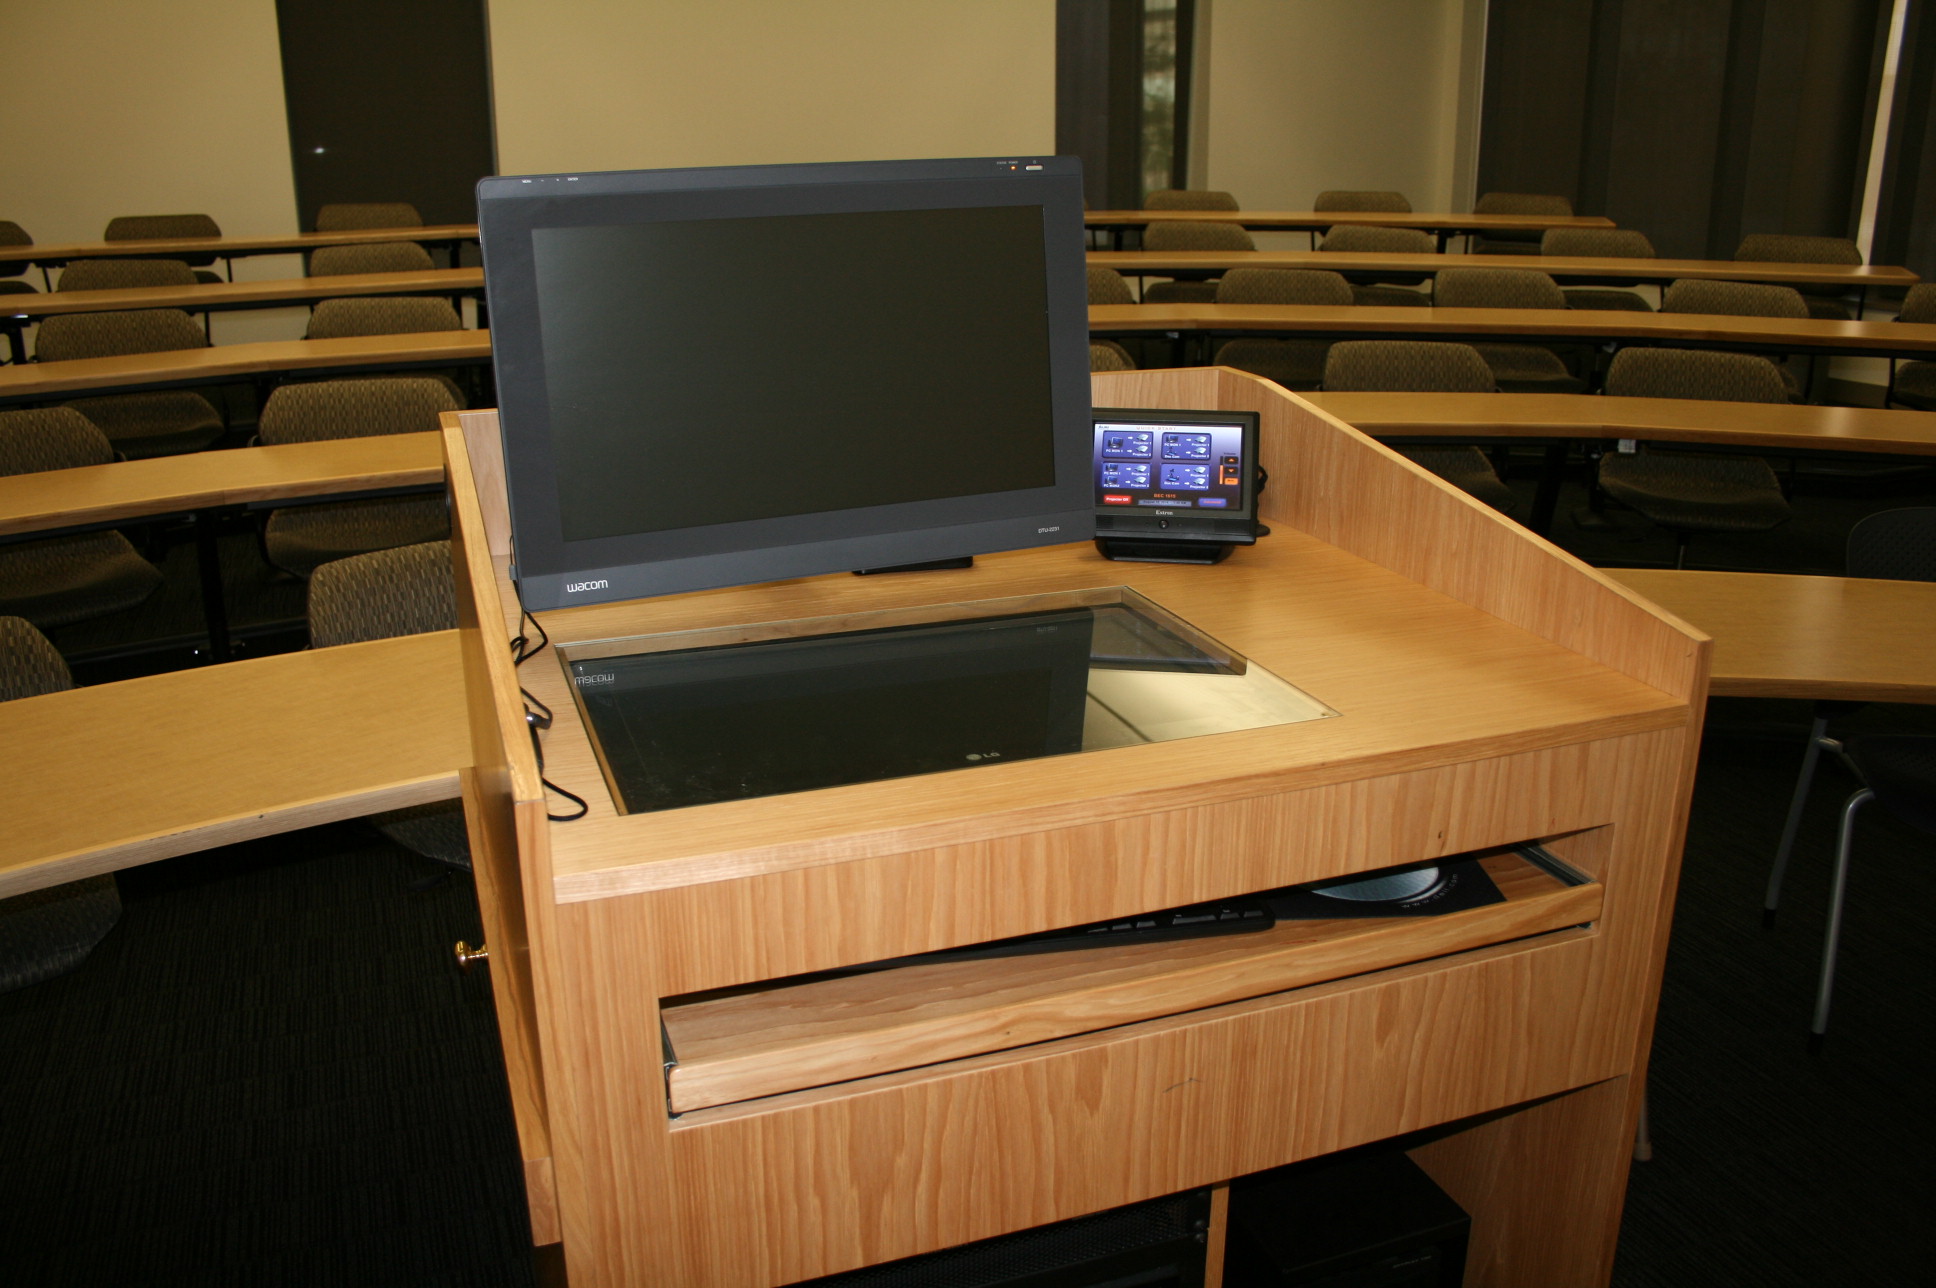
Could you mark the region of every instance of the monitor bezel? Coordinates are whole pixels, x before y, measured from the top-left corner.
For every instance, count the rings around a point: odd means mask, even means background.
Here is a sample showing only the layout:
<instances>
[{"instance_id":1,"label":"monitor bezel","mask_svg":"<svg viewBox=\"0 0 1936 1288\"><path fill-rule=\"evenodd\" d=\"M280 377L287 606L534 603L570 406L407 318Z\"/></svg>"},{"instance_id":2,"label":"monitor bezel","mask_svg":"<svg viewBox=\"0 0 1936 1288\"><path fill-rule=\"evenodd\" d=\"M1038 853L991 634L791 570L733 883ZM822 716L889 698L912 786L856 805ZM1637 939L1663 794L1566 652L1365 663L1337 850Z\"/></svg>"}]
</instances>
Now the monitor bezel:
<instances>
[{"instance_id":1,"label":"monitor bezel","mask_svg":"<svg viewBox=\"0 0 1936 1288\"><path fill-rule=\"evenodd\" d=\"M1094 532L1089 466L1091 432L1080 162L1073 158L1029 157L732 167L486 178L477 189L515 553L513 574L525 606L533 611L1084 540ZM674 219L984 207L1025 206L1041 209L1055 480L1050 486L573 541L565 539L559 515L532 237L537 229Z\"/></svg>"},{"instance_id":2,"label":"monitor bezel","mask_svg":"<svg viewBox=\"0 0 1936 1288\"><path fill-rule=\"evenodd\" d=\"M1253 544L1257 534L1259 480L1260 415L1255 411L1127 408L1096 406L1091 415L1090 499L1095 512L1098 537L1118 536L1145 539ZM1118 423L1159 426L1180 425L1239 426L1242 458L1241 505L1235 509L1212 513L1194 510L1128 509L1106 506L1101 502L1099 437L1102 425Z\"/></svg>"}]
</instances>

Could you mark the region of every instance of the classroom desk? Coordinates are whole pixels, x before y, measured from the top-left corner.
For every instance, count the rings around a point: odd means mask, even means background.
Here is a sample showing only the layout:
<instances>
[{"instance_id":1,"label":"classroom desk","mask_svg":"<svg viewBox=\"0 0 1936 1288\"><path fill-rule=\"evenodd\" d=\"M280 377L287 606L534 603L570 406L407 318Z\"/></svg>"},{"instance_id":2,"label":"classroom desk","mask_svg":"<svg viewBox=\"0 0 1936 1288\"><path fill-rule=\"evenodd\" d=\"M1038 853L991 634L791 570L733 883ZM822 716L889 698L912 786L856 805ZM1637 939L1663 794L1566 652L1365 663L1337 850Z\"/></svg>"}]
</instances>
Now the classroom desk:
<instances>
[{"instance_id":1,"label":"classroom desk","mask_svg":"<svg viewBox=\"0 0 1936 1288\"><path fill-rule=\"evenodd\" d=\"M226 259L267 254L298 253L331 246L393 242L429 242L452 246L479 238L476 224L450 224L404 228L364 229L255 236L233 236L27 245L0 247L0 263L34 264L46 268L85 258L164 258L211 255Z\"/></svg>"},{"instance_id":2,"label":"classroom desk","mask_svg":"<svg viewBox=\"0 0 1936 1288\"><path fill-rule=\"evenodd\" d=\"M200 313L309 303L330 298L387 295L468 295L482 292L484 285L482 268L458 268L169 286L39 293L0 297L0 316L34 322L54 315L142 309L171 308Z\"/></svg>"},{"instance_id":3,"label":"classroom desk","mask_svg":"<svg viewBox=\"0 0 1936 1288\"><path fill-rule=\"evenodd\" d=\"M194 517L202 602L212 661L221 662L229 658L229 630L217 543L220 510L430 487L443 482L442 456L437 434L426 432L222 450L0 477L0 541L63 531L78 531L176 514Z\"/></svg>"},{"instance_id":4,"label":"classroom desk","mask_svg":"<svg viewBox=\"0 0 1936 1288\"><path fill-rule=\"evenodd\" d=\"M1713 637L1714 643L1709 689L1711 695L1801 699L1936 703L1936 667L1929 642L1936 633L1936 583L1814 576L1675 570L1609 569L1606 574Z\"/></svg>"},{"instance_id":5,"label":"classroom desk","mask_svg":"<svg viewBox=\"0 0 1936 1288\"><path fill-rule=\"evenodd\" d=\"M185 511L312 499L343 494L429 486L443 482L441 447L436 432L423 432L220 450L0 477L0 536L123 522Z\"/></svg>"},{"instance_id":6,"label":"classroom desk","mask_svg":"<svg viewBox=\"0 0 1936 1288\"><path fill-rule=\"evenodd\" d=\"M457 796L459 771L471 762L458 634L455 630L251 659L0 703L0 740L17 752L0 788L0 897L247 839Z\"/></svg>"},{"instance_id":7,"label":"classroom desk","mask_svg":"<svg viewBox=\"0 0 1936 1288\"><path fill-rule=\"evenodd\" d=\"M1316 230L1344 224L1420 229L1435 233L1442 248L1448 238L1457 234L1508 231L1543 231L1550 228L1605 229L1615 227L1613 220L1598 216L1554 216L1427 212L1199 211L1102 210L1084 212L1085 227L1109 230L1114 238L1125 228L1141 228L1152 222L1207 222L1234 223L1252 230Z\"/></svg>"},{"instance_id":8,"label":"classroom desk","mask_svg":"<svg viewBox=\"0 0 1936 1288\"><path fill-rule=\"evenodd\" d=\"M1773 451L1846 451L1918 456L1936 455L1936 416L1921 411L1565 394L1313 392L1303 396L1366 433L1381 437L1528 438L1554 440L1527 526L1545 532L1556 505L1567 439L1630 439L1701 443Z\"/></svg>"},{"instance_id":9,"label":"classroom desk","mask_svg":"<svg viewBox=\"0 0 1936 1288\"><path fill-rule=\"evenodd\" d=\"M1566 341L1664 343L1688 347L1918 357L1936 353L1936 324L1729 316L1589 310L1538 310L1475 308L1181 304L1090 305L1091 333L1108 336L1165 333L1213 338L1241 334L1322 336L1328 338L1404 338L1424 340Z\"/></svg>"},{"instance_id":10,"label":"classroom desk","mask_svg":"<svg viewBox=\"0 0 1936 1288\"><path fill-rule=\"evenodd\" d=\"M1840 265L1609 257L1284 251L1100 251L1087 254L1089 265L1112 268L1127 275L1161 274L1174 271L1221 272L1239 268L1317 269L1349 274L1389 273L1432 274L1452 268L1486 268L1540 271L1558 280L1585 282L1669 282L1680 279L1706 279L1805 286L1837 286L1866 292L1871 287L1908 288L1921 279L1908 268L1878 265Z\"/></svg>"},{"instance_id":11,"label":"classroom desk","mask_svg":"<svg viewBox=\"0 0 1936 1288\"><path fill-rule=\"evenodd\" d=\"M1910 410L1621 397L1582 394L1314 392L1302 396L1365 432L1377 436L1439 436L1505 438L1632 439L1695 442L1773 450L1831 450L1936 456L1936 414Z\"/></svg>"},{"instance_id":12,"label":"classroom desk","mask_svg":"<svg viewBox=\"0 0 1936 1288\"><path fill-rule=\"evenodd\" d=\"M62 396L131 391L211 383L293 372L315 375L488 363L490 359L489 331L481 329L332 339L253 342L184 350L0 367L0 404L40 401Z\"/></svg>"}]
</instances>

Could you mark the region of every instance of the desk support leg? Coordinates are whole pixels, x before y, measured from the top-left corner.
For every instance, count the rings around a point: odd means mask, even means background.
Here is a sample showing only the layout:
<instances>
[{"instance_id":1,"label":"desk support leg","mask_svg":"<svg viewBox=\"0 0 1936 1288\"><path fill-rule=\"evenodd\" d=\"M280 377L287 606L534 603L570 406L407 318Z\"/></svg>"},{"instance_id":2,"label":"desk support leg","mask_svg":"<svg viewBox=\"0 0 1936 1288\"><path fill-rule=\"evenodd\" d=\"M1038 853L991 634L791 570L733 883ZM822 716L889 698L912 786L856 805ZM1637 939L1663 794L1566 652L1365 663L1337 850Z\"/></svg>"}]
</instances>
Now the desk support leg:
<instances>
[{"instance_id":1,"label":"desk support leg","mask_svg":"<svg viewBox=\"0 0 1936 1288\"><path fill-rule=\"evenodd\" d=\"M231 651L219 550L219 514L211 510L200 510L195 517L195 539L210 663L230 661Z\"/></svg>"},{"instance_id":2,"label":"desk support leg","mask_svg":"<svg viewBox=\"0 0 1936 1288\"><path fill-rule=\"evenodd\" d=\"M1563 480L1563 473L1570 446L1565 440L1547 445L1544 452L1541 474L1527 527L1535 533L1546 537L1550 532Z\"/></svg>"}]
</instances>

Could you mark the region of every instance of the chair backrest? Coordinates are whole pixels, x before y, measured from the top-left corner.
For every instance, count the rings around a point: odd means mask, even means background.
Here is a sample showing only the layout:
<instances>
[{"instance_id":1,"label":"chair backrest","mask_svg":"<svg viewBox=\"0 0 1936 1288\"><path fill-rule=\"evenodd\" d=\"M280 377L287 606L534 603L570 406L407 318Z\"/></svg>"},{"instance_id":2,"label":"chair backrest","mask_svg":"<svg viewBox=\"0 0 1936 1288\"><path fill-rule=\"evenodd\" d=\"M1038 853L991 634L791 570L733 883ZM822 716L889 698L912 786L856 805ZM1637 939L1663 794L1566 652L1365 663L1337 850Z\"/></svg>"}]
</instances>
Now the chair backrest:
<instances>
[{"instance_id":1,"label":"chair backrest","mask_svg":"<svg viewBox=\"0 0 1936 1288\"><path fill-rule=\"evenodd\" d=\"M1765 403L1786 403L1787 391L1778 369L1768 359L1755 355L1714 351L1632 347L1621 349L1613 358L1604 381L1606 395Z\"/></svg>"},{"instance_id":2,"label":"chair backrest","mask_svg":"<svg viewBox=\"0 0 1936 1288\"><path fill-rule=\"evenodd\" d=\"M1144 249L1158 251L1219 250L1255 250L1255 244L1249 232L1236 224L1211 221L1152 221L1144 230L1142 244Z\"/></svg>"},{"instance_id":3,"label":"chair backrest","mask_svg":"<svg viewBox=\"0 0 1936 1288\"><path fill-rule=\"evenodd\" d=\"M1735 261L1811 263L1857 266L1864 262L1861 253L1853 239L1827 236L1770 234L1753 234L1743 239L1733 256Z\"/></svg>"},{"instance_id":4,"label":"chair backrest","mask_svg":"<svg viewBox=\"0 0 1936 1288\"><path fill-rule=\"evenodd\" d=\"M444 381L428 377L400 376L380 378L335 380L279 386L266 401L258 421L258 439L266 445L339 439L438 430L440 413L462 408Z\"/></svg>"},{"instance_id":5,"label":"chair backrest","mask_svg":"<svg viewBox=\"0 0 1936 1288\"><path fill-rule=\"evenodd\" d=\"M104 433L78 411L68 406L0 412L0 475L10 476L109 463L114 459L114 449Z\"/></svg>"},{"instance_id":6,"label":"chair backrest","mask_svg":"<svg viewBox=\"0 0 1936 1288\"><path fill-rule=\"evenodd\" d=\"M1936 283L1924 283L1911 287L1907 292L1897 315L1897 321L1915 323L1927 323L1936 322Z\"/></svg>"},{"instance_id":7,"label":"chair backrest","mask_svg":"<svg viewBox=\"0 0 1936 1288\"><path fill-rule=\"evenodd\" d=\"M1902 580L1936 581L1936 507L1908 507L1869 515L1853 526L1847 543L1846 570L1849 576Z\"/></svg>"},{"instance_id":8,"label":"chair backrest","mask_svg":"<svg viewBox=\"0 0 1936 1288\"><path fill-rule=\"evenodd\" d=\"M221 237L221 231L216 222L207 214L177 214L173 215L154 215L122 216L111 219L104 233L104 240L110 241Z\"/></svg>"},{"instance_id":9,"label":"chair backrest","mask_svg":"<svg viewBox=\"0 0 1936 1288\"><path fill-rule=\"evenodd\" d=\"M1413 210L1406 197L1394 191L1348 190L1326 190L1318 194L1312 208L1315 212L1346 211L1400 213L1409 213Z\"/></svg>"},{"instance_id":10,"label":"chair backrest","mask_svg":"<svg viewBox=\"0 0 1936 1288\"><path fill-rule=\"evenodd\" d=\"M424 222L413 204L400 202L384 203L334 203L322 205L317 213L315 231L324 232L380 228L422 227Z\"/></svg>"},{"instance_id":11,"label":"chair backrest","mask_svg":"<svg viewBox=\"0 0 1936 1288\"><path fill-rule=\"evenodd\" d=\"M396 297L353 297L321 301L316 307L306 332L306 338L315 339L460 330L462 326L460 317L448 301L440 298Z\"/></svg>"},{"instance_id":12,"label":"chair backrest","mask_svg":"<svg viewBox=\"0 0 1936 1288\"><path fill-rule=\"evenodd\" d=\"M381 550L326 563L317 568L309 582L307 611L312 647L320 648L455 628L457 615L450 541L445 540Z\"/></svg>"},{"instance_id":13,"label":"chair backrest","mask_svg":"<svg viewBox=\"0 0 1936 1288\"><path fill-rule=\"evenodd\" d=\"M1331 346L1324 368L1323 388L1328 391L1466 392L1492 392L1496 387L1493 374L1482 356L1470 345L1454 343L1376 340L1339 342Z\"/></svg>"},{"instance_id":14,"label":"chair backrest","mask_svg":"<svg viewBox=\"0 0 1936 1288\"><path fill-rule=\"evenodd\" d=\"M1545 255L1614 258L1656 258L1655 248L1645 234L1633 229L1548 229L1541 236L1541 253Z\"/></svg>"},{"instance_id":15,"label":"chair backrest","mask_svg":"<svg viewBox=\"0 0 1936 1288\"><path fill-rule=\"evenodd\" d=\"M1217 190L1162 189L1151 192L1145 197L1143 208L1147 210L1213 210L1236 211L1240 207L1231 192Z\"/></svg>"},{"instance_id":16,"label":"chair backrest","mask_svg":"<svg viewBox=\"0 0 1936 1288\"><path fill-rule=\"evenodd\" d=\"M36 356L42 362L205 348L209 341L201 326L179 309L152 309L49 316L40 323L36 339Z\"/></svg>"},{"instance_id":17,"label":"chair backrest","mask_svg":"<svg viewBox=\"0 0 1936 1288\"><path fill-rule=\"evenodd\" d=\"M1111 268L1091 265L1087 269L1087 302L1092 305L1132 304L1136 301L1126 279L1118 272Z\"/></svg>"},{"instance_id":18,"label":"chair backrest","mask_svg":"<svg viewBox=\"0 0 1936 1288\"><path fill-rule=\"evenodd\" d=\"M386 242L321 248L311 253L308 270L310 276L320 276L428 270L435 266L430 254L419 244L408 242Z\"/></svg>"},{"instance_id":19,"label":"chair backrest","mask_svg":"<svg viewBox=\"0 0 1936 1288\"><path fill-rule=\"evenodd\" d=\"M1548 274L1534 270L1473 268L1442 269L1437 275L1433 296L1435 304L1446 307L1475 307L1539 309L1563 309L1567 307L1566 296Z\"/></svg>"},{"instance_id":20,"label":"chair backrest","mask_svg":"<svg viewBox=\"0 0 1936 1288\"><path fill-rule=\"evenodd\" d=\"M1437 241L1431 233L1421 230L1360 225L1340 224L1329 229L1317 248L1321 251L1375 253L1437 253Z\"/></svg>"},{"instance_id":21,"label":"chair backrest","mask_svg":"<svg viewBox=\"0 0 1936 1288\"><path fill-rule=\"evenodd\" d=\"M1125 349L1117 342L1106 340L1091 340L1090 345L1090 369L1092 373L1135 369L1136 364Z\"/></svg>"},{"instance_id":22,"label":"chair backrest","mask_svg":"<svg viewBox=\"0 0 1936 1288\"><path fill-rule=\"evenodd\" d=\"M1229 270L1221 279L1217 288L1217 303L1308 305L1349 305L1354 302L1350 284L1339 274L1324 270L1244 269Z\"/></svg>"},{"instance_id":23,"label":"chair backrest","mask_svg":"<svg viewBox=\"0 0 1936 1288\"><path fill-rule=\"evenodd\" d=\"M194 271L185 261L170 259L138 259L96 258L74 261L61 271L55 290L63 291L118 289L160 286L191 286L198 283Z\"/></svg>"},{"instance_id":24,"label":"chair backrest","mask_svg":"<svg viewBox=\"0 0 1936 1288\"><path fill-rule=\"evenodd\" d=\"M70 673L60 654L41 632L25 619L13 616L0 616L0 702L67 690L74 687Z\"/></svg>"},{"instance_id":25,"label":"chair backrest","mask_svg":"<svg viewBox=\"0 0 1936 1288\"><path fill-rule=\"evenodd\" d=\"M1562 195L1500 192L1489 192L1482 195L1474 205L1474 213L1483 214L1554 216L1571 216L1574 212L1571 200Z\"/></svg>"},{"instance_id":26,"label":"chair backrest","mask_svg":"<svg viewBox=\"0 0 1936 1288\"><path fill-rule=\"evenodd\" d=\"M31 236L18 224L9 220L0 220L0 246L29 246L33 244ZM27 269L27 264L23 262L0 263L0 277L12 277L21 275Z\"/></svg>"},{"instance_id":27,"label":"chair backrest","mask_svg":"<svg viewBox=\"0 0 1936 1288\"><path fill-rule=\"evenodd\" d=\"M1805 319L1809 317L1808 306L1801 294L1792 287L1716 280L1680 279L1671 283L1662 297L1661 312L1739 316L1757 316Z\"/></svg>"}]
</instances>

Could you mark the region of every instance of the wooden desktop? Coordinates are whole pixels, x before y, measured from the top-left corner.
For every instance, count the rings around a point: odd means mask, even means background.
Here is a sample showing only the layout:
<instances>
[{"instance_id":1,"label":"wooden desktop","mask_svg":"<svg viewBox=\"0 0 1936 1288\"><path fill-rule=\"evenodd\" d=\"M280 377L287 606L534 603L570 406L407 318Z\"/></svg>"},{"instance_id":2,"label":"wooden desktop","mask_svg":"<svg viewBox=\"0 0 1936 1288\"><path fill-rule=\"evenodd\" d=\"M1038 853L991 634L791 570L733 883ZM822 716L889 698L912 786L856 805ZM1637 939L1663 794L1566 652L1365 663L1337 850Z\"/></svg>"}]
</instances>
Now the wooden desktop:
<instances>
[{"instance_id":1,"label":"wooden desktop","mask_svg":"<svg viewBox=\"0 0 1936 1288\"><path fill-rule=\"evenodd\" d=\"M1253 408L1263 416L1269 538L1214 568L1105 562L1087 544L985 557L972 570L862 579L837 575L541 614L555 645L1127 585L1332 707L1341 718L651 814L616 814L553 649L514 669L507 641L518 631L494 412L446 417L473 763L461 776L537 1244L560 1243L573 1284L777 1285L967 1242L1395 1137L1475 1218L1469 1285L1603 1285L1610 1273L1688 802L1706 673L1706 639L1294 396L1228 369L1097 376L1097 405ZM893 972L856 1006L772 984L799 974L1535 839L1588 879L1584 886L1514 875L1512 900L1483 918L1280 937L1257 947L1153 945L1066 955L1050 967L974 966L940 980ZM542 738L545 777L590 802L586 818L551 822L519 686L557 714ZM692 1026L694 993L741 988L736 1033ZM668 1102L683 1074L750 1071L754 1081L718 1083L679 1113ZM1025 1004L976 1007L987 987L1025 991ZM758 1051L786 1019L793 1048Z\"/></svg>"}]
</instances>

